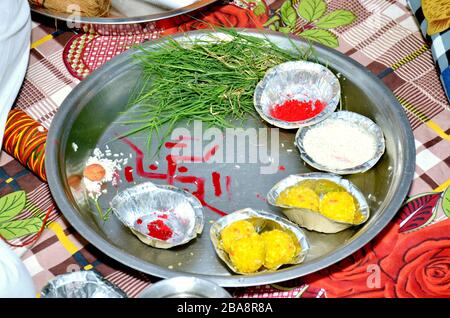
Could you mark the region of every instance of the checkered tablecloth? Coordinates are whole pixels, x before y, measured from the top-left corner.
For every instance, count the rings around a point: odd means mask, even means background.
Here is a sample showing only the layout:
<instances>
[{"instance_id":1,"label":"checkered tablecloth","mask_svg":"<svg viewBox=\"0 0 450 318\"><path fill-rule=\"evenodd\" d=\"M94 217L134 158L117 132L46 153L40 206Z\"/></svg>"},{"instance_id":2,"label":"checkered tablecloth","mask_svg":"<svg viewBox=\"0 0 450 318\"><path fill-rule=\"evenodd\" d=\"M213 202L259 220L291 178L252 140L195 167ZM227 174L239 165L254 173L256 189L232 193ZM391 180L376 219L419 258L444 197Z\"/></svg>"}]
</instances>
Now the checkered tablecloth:
<instances>
[{"instance_id":1,"label":"checkered tablecloth","mask_svg":"<svg viewBox=\"0 0 450 318\"><path fill-rule=\"evenodd\" d=\"M327 269L307 277L276 285L230 290L236 297L450 297L450 193L444 191L450 186L450 106L443 89L431 53L405 0L327 0L322 17L337 10L346 10L347 25L318 22L320 18L300 16L284 20L282 26L267 20L271 17L284 15L288 9L283 0L270 0L267 14L259 1L234 1L230 6L238 6L243 10L250 10L259 24L272 28L289 27L292 32L327 43L363 65L384 81L401 103L413 129L417 154L415 174L408 202L388 228L368 245L350 257ZM101 64L119 52L125 46L115 47L107 35L86 35L62 31L49 24L38 23L35 18L32 33L32 48L29 68L15 107L22 110L48 129L61 102L84 76ZM15 248L33 277L37 290L41 289L48 281L57 275L72 271L94 269L121 288L131 297L136 295L156 278L130 269L109 258L81 237L55 208L50 215L50 223L37 242L27 247ZM0 164L0 195L25 190L27 202L21 217L27 216L34 209L45 211L54 204L47 185L8 154L2 153ZM167 23L155 23L148 27L145 41L166 34L196 27L184 20ZM242 18L235 18L236 10L224 5L217 5L205 16L220 21L224 16L235 25L240 25ZM299 5L321 6L321 0L292 0L292 7L298 9ZM127 45L143 39L125 39ZM322 24L322 31L311 31L317 29ZM10 241L16 244L24 239ZM101 49L102 54L92 54ZM323 36L317 39L317 32Z\"/></svg>"},{"instance_id":2,"label":"checkered tablecloth","mask_svg":"<svg viewBox=\"0 0 450 318\"><path fill-rule=\"evenodd\" d=\"M423 35L427 41L431 43L431 50L438 69L439 71L441 80L445 91L450 100L450 29L430 35L427 33L428 27L428 22L425 17L420 0L408 0L408 3L414 14L418 22ZM447 4L448 11L450 12L450 5Z\"/></svg>"}]
</instances>

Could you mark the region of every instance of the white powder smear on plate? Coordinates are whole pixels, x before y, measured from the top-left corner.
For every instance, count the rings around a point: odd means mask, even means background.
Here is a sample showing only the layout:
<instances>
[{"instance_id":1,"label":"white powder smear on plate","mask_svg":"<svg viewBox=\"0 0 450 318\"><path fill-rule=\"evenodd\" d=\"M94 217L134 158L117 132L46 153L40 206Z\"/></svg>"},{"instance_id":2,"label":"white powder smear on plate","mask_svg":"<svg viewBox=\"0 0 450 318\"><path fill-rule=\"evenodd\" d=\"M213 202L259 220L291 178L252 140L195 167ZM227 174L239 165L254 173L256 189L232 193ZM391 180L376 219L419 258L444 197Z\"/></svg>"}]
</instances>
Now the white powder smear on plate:
<instances>
[{"instance_id":1,"label":"white powder smear on plate","mask_svg":"<svg viewBox=\"0 0 450 318\"><path fill-rule=\"evenodd\" d=\"M122 158L113 160L106 158L111 151L107 149L104 154L99 148L95 148L92 156L90 156L86 162L86 167L91 166L89 165L97 164L103 167L105 171L105 176L99 181L93 181L83 176L83 182L88 193L88 194L92 199L97 200L99 196L108 192L102 189L102 185L106 183L112 182L113 185L117 185L115 178L116 171L120 171L122 169L122 165L124 161Z\"/></svg>"},{"instance_id":2,"label":"white powder smear on plate","mask_svg":"<svg viewBox=\"0 0 450 318\"><path fill-rule=\"evenodd\" d=\"M361 127L354 123L341 120L329 120L329 121L309 130L304 136L303 145L306 153L316 162L321 165L329 168L338 170L352 168L360 165L368 161L373 158L376 152L376 141L374 136L366 131Z\"/></svg>"}]
</instances>

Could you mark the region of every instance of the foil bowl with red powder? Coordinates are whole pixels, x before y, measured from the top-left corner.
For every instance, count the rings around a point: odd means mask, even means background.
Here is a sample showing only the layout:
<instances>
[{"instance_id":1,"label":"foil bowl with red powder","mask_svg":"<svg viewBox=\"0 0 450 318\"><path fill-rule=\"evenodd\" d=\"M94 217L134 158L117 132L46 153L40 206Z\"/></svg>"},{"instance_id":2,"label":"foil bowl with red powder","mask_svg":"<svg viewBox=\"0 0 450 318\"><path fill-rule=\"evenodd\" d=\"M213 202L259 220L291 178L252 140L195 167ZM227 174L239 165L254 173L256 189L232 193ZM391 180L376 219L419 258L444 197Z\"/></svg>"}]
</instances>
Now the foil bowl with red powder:
<instances>
[{"instance_id":1,"label":"foil bowl with red powder","mask_svg":"<svg viewBox=\"0 0 450 318\"><path fill-rule=\"evenodd\" d=\"M334 112L340 100L341 89L338 78L327 68L320 64L307 61L291 61L279 65L267 71L264 77L256 87L254 95L254 106L259 115L267 122L272 125L285 129L295 129L300 127L312 125L325 119Z\"/></svg>"},{"instance_id":2,"label":"foil bowl with red powder","mask_svg":"<svg viewBox=\"0 0 450 318\"><path fill-rule=\"evenodd\" d=\"M201 203L197 198L187 191L171 186L163 185L156 185L150 182L146 182L127 189L117 194L111 202L111 207L113 212L122 223L126 226L144 243L153 247L165 249L185 244L193 239L202 232L204 224L203 208Z\"/></svg>"}]
</instances>

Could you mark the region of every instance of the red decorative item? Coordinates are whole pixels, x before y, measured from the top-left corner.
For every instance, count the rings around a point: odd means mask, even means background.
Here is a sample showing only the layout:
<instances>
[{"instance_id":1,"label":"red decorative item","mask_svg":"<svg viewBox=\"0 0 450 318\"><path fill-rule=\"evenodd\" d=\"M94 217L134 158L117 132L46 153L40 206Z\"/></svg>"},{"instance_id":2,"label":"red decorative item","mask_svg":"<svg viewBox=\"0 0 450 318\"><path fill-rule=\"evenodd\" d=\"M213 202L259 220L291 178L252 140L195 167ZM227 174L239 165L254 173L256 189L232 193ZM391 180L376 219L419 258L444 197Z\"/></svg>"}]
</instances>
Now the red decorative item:
<instances>
[{"instance_id":1,"label":"red decorative item","mask_svg":"<svg viewBox=\"0 0 450 318\"><path fill-rule=\"evenodd\" d=\"M435 207L441 197L441 193L433 193L417 197L405 204L399 213L401 221L399 232L406 232L414 230L424 226L428 223L431 222L434 216Z\"/></svg>"},{"instance_id":2,"label":"red decorative item","mask_svg":"<svg viewBox=\"0 0 450 318\"><path fill-rule=\"evenodd\" d=\"M260 28L262 28L268 17L266 7L266 13L257 16L250 10L244 9L231 4L229 5L217 5L211 6L209 10L205 12L200 12L193 17L188 15L179 16L169 19L158 21L156 23L157 28L163 30L161 34L165 35L199 29L207 29L215 26L224 27Z\"/></svg>"}]
</instances>

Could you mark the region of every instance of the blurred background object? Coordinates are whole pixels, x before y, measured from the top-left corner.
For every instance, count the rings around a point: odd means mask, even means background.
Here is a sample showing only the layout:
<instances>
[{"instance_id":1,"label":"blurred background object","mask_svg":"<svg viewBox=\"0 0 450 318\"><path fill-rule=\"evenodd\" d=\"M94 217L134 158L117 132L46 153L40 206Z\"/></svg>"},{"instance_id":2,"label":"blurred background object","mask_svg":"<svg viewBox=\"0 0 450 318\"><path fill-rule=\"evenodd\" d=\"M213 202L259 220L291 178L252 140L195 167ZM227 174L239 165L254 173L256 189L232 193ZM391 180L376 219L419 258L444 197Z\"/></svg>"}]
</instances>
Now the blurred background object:
<instances>
[{"instance_id":1,"label":"blurred background object","mask_svg":"<svg viewBox=\"0 0 450 318\"><path fill-rule=\"evenodd\" d=\"M43 298L125 298L127 297L125 293L115 285L111 283L94 271L81 271L60 275L51 280L43 289L41 293Z\"/></svg>"},{"instance_id":2,"label":"blurred background object","mask_svg":"<svg viewBox=\"0 0 450 318\"><path fill-rule=\"evenodd\" d=\"M38 7L42 7L52 11L59 12L69 13L73 10L78 11L81 15L89 17L102 16L108 15L111 7L111 0L44 0L29 0L30 4Z\"/></svg>"},{"instance_id":3,"label":"blurred background object","mask_svg":"<svg viewBox=\"0 0 450 318\"><path fill-rule=\"evenodd\" d=\"M19 90L23 82L28 63L30 46L31 23L30 16L30 9L27 0L2 0L0 3L0 100L0 140L3 140L3 134L8 114L17 96Z\"/></svg>"},{"instance_id":4,"label":"blurred background object","mask_svg":"<svg viewBox=\"0 0 450 318\"><path fill-rule=\"evenodd\" d=\"M188 6L196 2L198 0L140 0L148 3L157 7L159 7L170 10L171 9L177 9L186 6Z\"/></svg>"},{"instance_id":5,"label":"blurred background object","mask_svg":"<svg viewBox=\"0 0 450 318\"><path fill-rule=\"evenodd\" d=\"M29 57L31 28L30 11L27 0L1 0L0 5L0 118L0 140L3 140L3 135L8 114L16 98L24 79ZM0 240L0 297L34 297L35 293L34 286L31 277L24 265L15 254L4 242Z\"/></svg>"},{"instance_id":6,"label":"blurred background object","mask_svg":"<svg viewBox=\"0 0 450 318\"><path fill-rule=\"evenodd\" d=\"M127 24L135 22L141 22L154 21L169 17L178 15L195 10L219 0L44 0L28 0L32 10L46 16L51 17L70 22L85 22L97 24Z\"/></svg>"},{"instance_id":7,"label":"blurred background object","mask_svg":"<svg viewBox=\"0 0 450 318\"><path fill-rule=\"evenodd\" d=\"M16 254L0 239L0 298L30 298L35 297L35 288L31 277L24 265Z\"/></svg>"},{"instance_id":8,"label":"blurred background object","mask_svg":"<svg viewBox=\"0 0 450 318\"><path fill-rule=\"evenodd\" d=\"M151 285L145 289L139 294L138 298L232 298L228 291L216 284L210 281L194 277L185 276L172 277L174 278L165 279Z\"/></svg>"}]
</instances>

